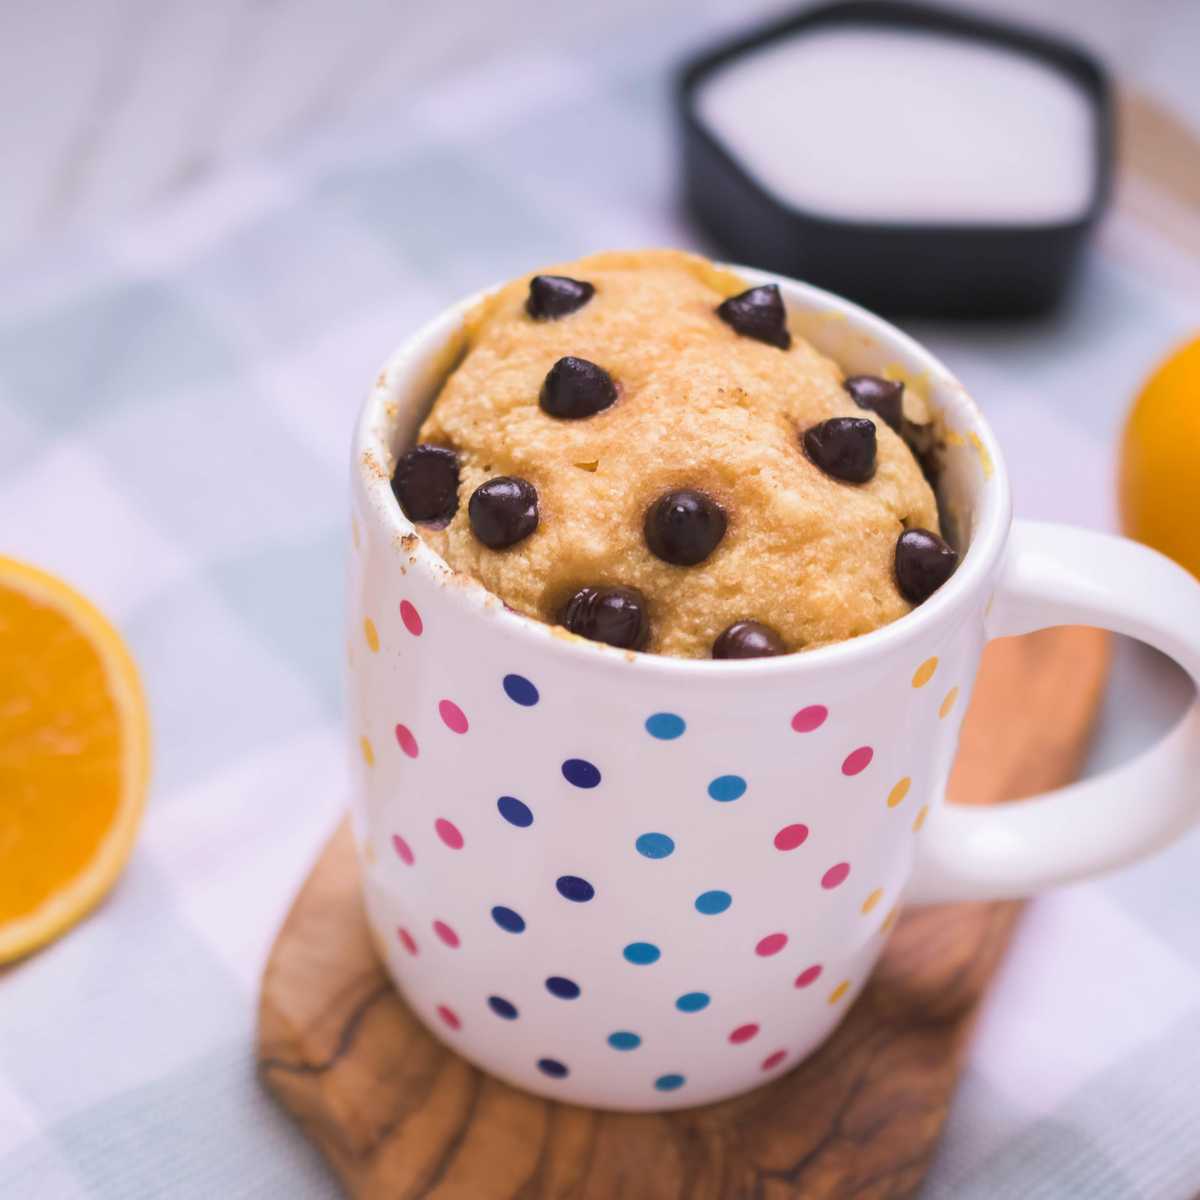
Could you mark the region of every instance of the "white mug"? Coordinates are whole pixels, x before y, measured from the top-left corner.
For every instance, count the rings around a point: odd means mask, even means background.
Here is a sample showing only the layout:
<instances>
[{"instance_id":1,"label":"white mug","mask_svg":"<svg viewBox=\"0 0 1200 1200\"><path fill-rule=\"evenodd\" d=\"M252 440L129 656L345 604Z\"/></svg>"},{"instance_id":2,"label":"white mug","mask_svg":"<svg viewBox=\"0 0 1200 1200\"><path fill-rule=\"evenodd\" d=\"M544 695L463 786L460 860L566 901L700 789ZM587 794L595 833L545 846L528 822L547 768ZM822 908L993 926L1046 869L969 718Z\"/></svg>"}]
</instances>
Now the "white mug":
<instances>
[{"instance_id":1,"label":"white mug","mask_svg":"<svg viewBox=\"0 0 1200 1200\"><path fill-rule=\"evenodd\" d=\"M627 652L580 640L509 610L479 584L452 571L401 513L388 484L393 461L413 437L460 345L468 299L425 326L390 358L367 401L354 438L348 723L355 766L352 811L369 920L389 972L415 1012L454 1050L502 1079L557 1100L624 1110L668 1109L722 1100L790 1069L829 1036L869 977L900 903L1017 897L1116 866L1163 846L1200 816L1200 707L1143 756L1106 775L1015 804L982 809L945 805L943 793L983 647L987 639L1065 623L1097 624L1156 645L1200 681L1200 584L1161 555L1126 540L1059 526L1013 521L1003 455L978 408L938 360L886 322L837 297L794 281L735 267L748 284L773 281L783 289L791 325L850 373L896 371L927 395L948 443L938 489L964 556L954 577L913 613L866 636L804 653L745 661L696 661Z\"/></svg>"}]
</instances>

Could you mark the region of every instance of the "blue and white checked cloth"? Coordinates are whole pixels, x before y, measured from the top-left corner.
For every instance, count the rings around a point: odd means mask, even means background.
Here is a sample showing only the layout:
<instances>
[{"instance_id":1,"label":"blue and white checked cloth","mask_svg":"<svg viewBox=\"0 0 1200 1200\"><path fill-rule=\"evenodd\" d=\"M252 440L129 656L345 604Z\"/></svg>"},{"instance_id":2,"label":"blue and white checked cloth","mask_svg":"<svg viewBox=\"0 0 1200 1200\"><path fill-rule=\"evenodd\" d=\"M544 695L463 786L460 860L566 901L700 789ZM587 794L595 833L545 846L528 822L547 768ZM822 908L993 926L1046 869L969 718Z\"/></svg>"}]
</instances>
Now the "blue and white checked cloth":
<instances>
[{"instance_id":1,"label":"blue and white checked cloth","mask_svg":"<svg viewBox=\"0 0 1200 1200\"><path fill-rule=\"evenodd\" d=\"M646 36L459 71L384 119L218 180L167 212L97 243L65 246L0 272L0 546L64 575L106 607L132 643L148 684L156 735L156 773L146 823L131 866L107 904L65 939L0 975L0 1196L7 1200L103 1200L335 1196L333 1177L255 1082L251 1050L258 978L271 937L345 799L339 711L347 442L354 411L385 354L417 324L466 291L534 266L613 246L696 243L676 211L665 65L693 33L686 4L659 2ZM1034 903L987 1007L925 1196L986 1200L1192 1198L1200 1186L1200 836L1193 835L1153 862ZM983 400L1010 452L1019 507L1026 513L1103 526L1111 523L1110 454L1123 408L1150 364L1200 322L1200 279L1146 229L1117 216L1066 311L1039 325L915 328ZM1119 686L1107 710L1103 747L1141 739L1183 699L1177 679L1161 674L1165 691L1133 696Z\"/></svg>"}]
</instances>

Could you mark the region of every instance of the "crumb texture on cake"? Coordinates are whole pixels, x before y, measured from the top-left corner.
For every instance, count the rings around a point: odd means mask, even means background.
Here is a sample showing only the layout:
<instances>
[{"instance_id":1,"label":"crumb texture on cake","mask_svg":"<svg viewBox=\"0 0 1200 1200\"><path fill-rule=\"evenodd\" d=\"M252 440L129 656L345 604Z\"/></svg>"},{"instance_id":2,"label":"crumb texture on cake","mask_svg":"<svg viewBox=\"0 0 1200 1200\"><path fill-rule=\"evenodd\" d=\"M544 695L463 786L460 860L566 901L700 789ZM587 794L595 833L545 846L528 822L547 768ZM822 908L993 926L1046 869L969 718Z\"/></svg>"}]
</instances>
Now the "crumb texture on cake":
<instances>
[{"instance_id":1,"label":"crumb texture on cake","mask_svg":"<svg viewBox=\"0 0 1200 1200\"><path fill-rule=\"evenodd\" d=\"M760 622L777 631L789 650L810 648L861 635L905 615L911 607L897 590L893 567L897 539L906 526L939 531L935 497L907 445L885 422L856 405L842 387L843 370L798 337L787 351L738 334L715 315L715 306L747 284L702 259L674 251L604 253L547 270L594 284L595 294L582 308L558 320L531 320L525 309L530 275L515 280L484 301L468 320L466 354L442 387L418 440L452 447L460 457L459 510L446 528L421 534L455 569L473 576L515 610L553 623L566 600L581 586L615 585L639 589L647 599L652 653L707 658L720 633L739 620ZM694 566L672 566L651 554L642 531L647 508L665 491L683 488L701 490L724 507L729 527L710 558ZM537 488L540 517L535 533L500 552L483 545L470 529L467 500L479 485L497 475L519 476ZM875 419L877 470L867 483L849 485L820 471L803 452L803 432L818 422L837 416ZM617 403L585 420L559 420L539 408L539 390L552 365L566 355L600 364L618 385Z\"/></svg>"}]
</instances>

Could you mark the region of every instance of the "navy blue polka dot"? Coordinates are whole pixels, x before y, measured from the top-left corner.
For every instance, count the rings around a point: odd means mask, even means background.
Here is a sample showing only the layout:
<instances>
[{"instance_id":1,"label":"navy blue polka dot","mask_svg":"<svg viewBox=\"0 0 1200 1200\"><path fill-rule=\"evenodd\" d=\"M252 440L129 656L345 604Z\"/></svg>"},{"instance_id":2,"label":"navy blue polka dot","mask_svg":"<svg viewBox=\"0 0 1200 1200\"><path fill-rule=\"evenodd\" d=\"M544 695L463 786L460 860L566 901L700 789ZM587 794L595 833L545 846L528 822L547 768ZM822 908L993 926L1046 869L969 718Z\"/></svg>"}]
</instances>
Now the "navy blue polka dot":
<instances>
[{"instance_id":1,"label":"navy blue polka dot","mask_svg":"<svg viewBox=\"0 0 1200 1200\"><path fill-rule=\"evenodd\" d=\"M579 788L589 789L598 786L601 780L601 774L598 768L586 760L573 758L564 761L561 767L562 773L568 782Z\"/></svg>"},{"instance_id":2,"label":"navy blue polka dot","mask_svg":"<svg viewBox=\"0 0 1200 1200\"><path fill-rule=\"evenodd\" d=\"M679 737L685 732L686 724L683 718L676 714L668 712L660 712L652 715L645 720L645 728L652 737L662 740L673 740Z\"/></svg>"},{"instance_id":3,"label":"navy blue polka dot","mask_svg":"<svg viewBox=\"0 0 1200 1200\"><path fill-rule=\"evenodd\" d=\"M529 807L519 799L511 796L500 796L497 802L497 807L502 817L512 825L523 828L530 826L533 822L533 814Z\"/></svg>"},{"instance_id":4,"label":"navy blue polka dot","mask_svg":"<svg viewBox=\"0 0 1200 1200\"><path fill-rule=\"evenodd\" d=\"M568 1069L565 1064L557 1060L550 1058L543 1058L538 1060L537 1065L540 1071L553 1078L562 1078L568 1075Z\"/></svg>"},{"instance_id":5,"label":"navy blue polka dot","mask_svg":"<svg viewBox=\"0 0 1200 1200\"><path fill-rule=\"evenodd\" d=\"M697 991L681 995L675 1002L676 1007L679 1011L688 1013L700 1011L707 1007L710 1002L710 996L706 993Z\"/></svg>"},{"instance_id":6,"label":"navy blue polka dot","mask_svg":"<svg viewBox=\"0 0 1200 1200\"><path fill-rule=\"evenodd\" d=\"M546 989L558 997L564 999L576 999L580 994L581 990L578 984L572 980L564 977L552 976L545 980Z\"/></svg>"},{"instance_id":7,"label":"navy blue polka dot","mask_svg":"<svg viewBox=\"0 0 1200 1200\"><path fill-rule=\"evenodd\" d=\"M664 1091L673 1091L683 1086L686 1081L684 1075L673 1073L669 1073L658 1077L655 1081L654 1086L657 1090Z\"/></svg>"},{"instance_id":8,"label":"navy blue polka dot","mask_svg":"<svg viewBox=\"0 0 1200 1200\"><path fill-rule=\"evenodd\" d=\"M613 1049L625 1051L634 1049L641 1045L641 1037L635 1033L627 1031L618 1031L609 1035L607 1042Z\"/></svg>"},{"instance_id":9,"label":"navy blue polka dot","mask_svg":"<svg viewBox=\"0 0 1200 1200\"><path fill-rule=\"evenodd\" d=\"M659 859L667 857L675 851L675 844L672 838L665 834L657 832L650 832L641 835L636 839L635 846L638 852L645 857L653 859Z\"/></svg>"},{"instance_id":10,"label":"navy blue polka dot","mask_svg":"<svg viewBox=\"0 0 1200 1200\"><path fill-rule=\"evenodd\" d=\"M724 775L713 779L708 786L708 794L714 800L721 802L727 802L736 800L742 796L748 788L745 779L737 775Z\"/></svg>"},{"instance_id":11,"label":"navy blue polka dot","mask_svg":"<svg viewBox=\"0 0 1200 1200\"><path fill-rule=\"evenodd\" d=\"M508 1020L512 1020L518 1018L518 1010L512 1003L502 997L493 995L489 997L487 1002L489 1006L496 1015Z\"/></svg>"},{"instance_id":12,"label":"navy blue polka dot","mask_svg":"<svg viewBox=\"0 0 1200 1200\"><path fill-rule=\"evenodd\" d=\"M714 915L726 911L732 903L732 898L729 893L722 890L711 890L700 894L695 901L695 907L697 911L705 915Z\"/></svg>"},{"instance_id":13,"label":"navy blue polka dot","mask_svg":"<svg viewBox=\"0 0 1200 1200\"><path fill-rule=\"evenodd\" d=\"M580 877L569 875L560 876L556 883L557 890L564 898L577 902L587 902L594 898L595 888L586 880Z\"/></svg>"},{"instance_id":14,"label":"navy blue polka dot","mask_svg":"<svg viewBox=\"0 0 1200 1200\"><path fill-rule=\"evenodd\" d=\"M656 945L646 942L635 942L627 945L623 950L623 954L626 960L636 965L647 965L656 962L661 956L661 951Z\"/></svg>"},{"instance_id":15,"label":"navy blue polka dot","mask_svg":"<svg viewBox=\"0 0 1200 1200\"><path fill-rule=\"evenodd\" d=\"M513 933L522 933L526 926L524 918L513 910L504 906L496 906L491 909L491 914L496 924L506 931Z\"/></svg>"},{"instance_id":16,"label":"navy blue polka dot","mask_svg":"<svg viewBox=\"0 0 1200 1200\"><path fill-rule=\"evenodd\" d=\"M522 706L528 707L536 705L540 698L538 689L530 680L518 674L511 673L505 675L503 679L503 688L508 697L514 702Z\"/></svg>"}]
</instances>

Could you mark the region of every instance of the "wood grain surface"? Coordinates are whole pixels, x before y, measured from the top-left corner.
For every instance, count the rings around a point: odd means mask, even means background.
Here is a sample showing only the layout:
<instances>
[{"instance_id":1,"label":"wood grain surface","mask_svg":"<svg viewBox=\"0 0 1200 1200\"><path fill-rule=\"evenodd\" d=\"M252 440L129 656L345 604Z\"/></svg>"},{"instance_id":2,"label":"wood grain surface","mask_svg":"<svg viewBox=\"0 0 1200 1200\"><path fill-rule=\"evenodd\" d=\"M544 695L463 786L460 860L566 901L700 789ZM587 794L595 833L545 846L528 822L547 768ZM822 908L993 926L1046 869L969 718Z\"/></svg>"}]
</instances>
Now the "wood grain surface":
<instances>
[{"instance_id":1,"label":"wood grain surface","mask_svg":"<svg viewBox=\"0 0 1200 1200\"><path fill-rule=\"evenodd\" d=\"M357 864L347 824L342 824L304 885L279 935L264 973L257 1064L261 1078L327 1157L351 1196L367 1200L437 1197L443 1200L602 1200L754 1198L761 1200L906 1197L918 1189L944 1121L975 1011L1008 943L1020 904L971 904L912 910L902 915L871 981L829 1043L791 1072L735 1101L658 1116L602 1113L541 1100L485 1076L428 1034L388 983L374 952L359 899ZM953 801L983 804L1018 798L1075 776L1102 690L1107 660L1106 636L1094 630L1058 629L994 643L988 648L950 786Z\"/></svg>"}]
</instances>

